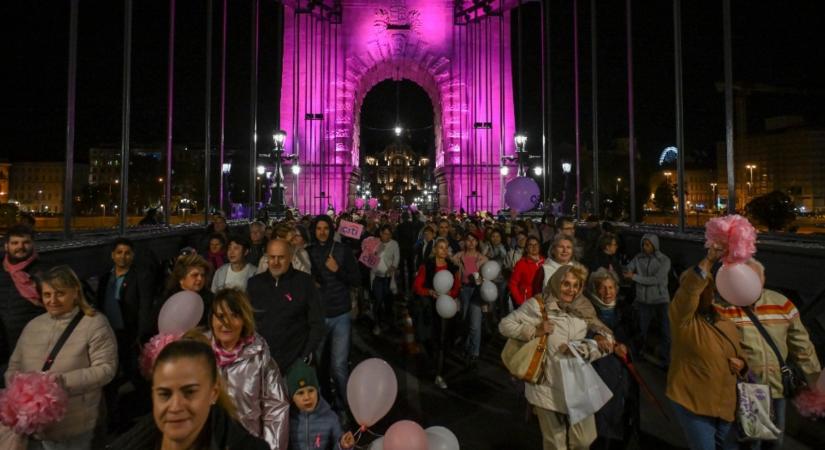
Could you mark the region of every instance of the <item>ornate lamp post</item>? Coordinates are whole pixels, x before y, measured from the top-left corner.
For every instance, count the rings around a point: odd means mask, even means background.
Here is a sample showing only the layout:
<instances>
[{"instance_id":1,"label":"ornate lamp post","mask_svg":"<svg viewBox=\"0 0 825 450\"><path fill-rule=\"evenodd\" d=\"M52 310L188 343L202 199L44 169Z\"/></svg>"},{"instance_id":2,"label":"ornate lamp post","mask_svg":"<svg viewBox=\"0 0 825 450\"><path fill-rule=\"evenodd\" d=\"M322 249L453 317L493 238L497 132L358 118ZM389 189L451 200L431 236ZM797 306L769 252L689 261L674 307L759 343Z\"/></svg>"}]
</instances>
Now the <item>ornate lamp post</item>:
<instances>
[{"instance_id":1,"label":"ornate lamp post","mask_svg":"<svg viewBox=\"0 0 825 450\"><path fill-rule=\"evenodd\" d=\"M282 130L278 130L273 135L274 146L272 152L274 166L272 174L272 182L271 186L272 192L267 210L277 216L284 213L285 209L284 198L284 178L282 165L284 160L288 160L293 162L292 172L296 174L300 172L300 167L298 166L297 155L293 154L289 155L283 155L284 143L286 136L286 132Z\"/></svg>"}]
</instances>

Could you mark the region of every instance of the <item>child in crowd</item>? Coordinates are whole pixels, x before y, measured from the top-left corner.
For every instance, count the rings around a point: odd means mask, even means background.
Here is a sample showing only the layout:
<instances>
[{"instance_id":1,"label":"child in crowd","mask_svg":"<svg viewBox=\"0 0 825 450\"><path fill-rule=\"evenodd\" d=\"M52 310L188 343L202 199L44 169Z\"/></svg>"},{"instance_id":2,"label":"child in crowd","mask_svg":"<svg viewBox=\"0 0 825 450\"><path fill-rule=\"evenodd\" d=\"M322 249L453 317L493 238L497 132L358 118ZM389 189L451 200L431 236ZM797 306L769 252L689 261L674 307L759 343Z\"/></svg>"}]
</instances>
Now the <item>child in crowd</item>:
<instances>
[{"instance_id":1,"label":"child in crowd","mask_svg":"<svg viewBox=\"0 0 825 450\"><path fill-rule=\"evenodd\" d=\"M289 371L287 375L288 390L293 402L290 414L290 449L305 450L316 449L329 450L352 449L355 445L355 439L351 432L343 433L338 417L328 404L320 395L319 384L314 369L299 360Z\"/></svg>"}]
</instances>

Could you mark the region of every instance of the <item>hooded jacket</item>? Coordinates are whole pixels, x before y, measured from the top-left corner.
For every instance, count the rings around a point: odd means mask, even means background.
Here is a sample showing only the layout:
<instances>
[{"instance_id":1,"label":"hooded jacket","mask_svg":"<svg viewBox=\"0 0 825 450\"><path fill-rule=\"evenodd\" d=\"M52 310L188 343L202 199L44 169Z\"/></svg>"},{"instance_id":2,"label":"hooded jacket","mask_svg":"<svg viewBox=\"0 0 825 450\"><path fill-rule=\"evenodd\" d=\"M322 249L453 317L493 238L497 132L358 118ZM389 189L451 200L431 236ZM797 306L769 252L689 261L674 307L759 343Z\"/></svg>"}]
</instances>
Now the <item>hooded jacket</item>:
<instances>
[{"instance_id":1,"label":"hooded jacket","mask_svg":"<svg viewBox=\"0 0 825 450\"><path fill-rule=\"evenodd\" d=\"M256 333L252 342L243 348L235 361L227 366L219 368L226 383L226 389L238 411L239 422L253 435L265 440L271 449L287 450L289 435L288 428L290 402L285 388L283 378L278 366L270 355L269 347L264 339ZM211 341L212 336L210 331L207 335Z\"/></svg>"},{"instance_id":2,"label":"hooded jacket","mask_svg":"<svg viewBox=\"0 0 825 450\"><path fill-rule=\"evenodd\" d=\"M334 242L333 237L334 227L331 219L327 216L321 215L313 222L311 230L312 236L315 240L313 244L306 249L310 256L312 277L319 286L323 296L323 302L326 318L335 317L347 313L351 310L351 302L348 289L360 286L360 273L357 262L350 248L345 244ZM330 233L329 238L324 242L320 242L315 239L317 223L323 221L329 225ZM326 260L330 255L334 258L338 266L338 272L331 272L326 265Z\"/></svg>"},{"instance_id":3,"label":"hooded jacket","mask_svg":"<svg viewBox=\"0 0 825 450\"><path fill-rule=\"evenodd\" d=\"M670 299L668 288L668 277L671 267L671 260L660 251L659 240L655 234L646 234L642 236L641 245L647 240L654 246L654 252L649 255L642 251L635 256L628 265L627 271L634 272L633 280L636 286L636 301L647 305L668 303Z\"/></svg>"},{"instance_id":4,"label":"hooded jacket","mask_svg":"<svg viewBox=\"0 0 825 450\"><path fill-rule=\"evenodd\" d=\"M247 284L247 292L254 310L259 334L266 340L273 358L277 364L287 370L295 360L313 353L318 347L325 333L324 316L319 293L309 275L291 267L277 279L268 271L252 277Z\"/></svg>"},{"instance_id":5,"label":"hooded jacket","mask_svg":"<svg viewBox=\"0 0 825 450\"><path fill-rule=\"evenodd\" d=\"M327 402L319 395L317 406L313 411L307 412L300 411L296 406L291 409L290 420L290 450L340 450L339 440L343 433L337 416L332 410Z\"/></svg>"}]
</instances>

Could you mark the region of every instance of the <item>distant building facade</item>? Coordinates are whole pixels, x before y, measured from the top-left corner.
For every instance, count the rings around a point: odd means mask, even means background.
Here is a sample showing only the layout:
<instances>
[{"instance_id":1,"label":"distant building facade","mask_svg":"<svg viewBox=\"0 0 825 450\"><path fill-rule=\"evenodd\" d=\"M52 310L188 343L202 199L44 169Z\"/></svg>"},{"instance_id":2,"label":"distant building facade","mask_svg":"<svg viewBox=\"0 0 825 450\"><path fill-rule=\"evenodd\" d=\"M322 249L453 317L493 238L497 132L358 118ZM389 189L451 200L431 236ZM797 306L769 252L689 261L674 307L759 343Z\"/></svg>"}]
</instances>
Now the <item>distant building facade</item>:
<instances>
[{"instance_id":1,"label":"distant building facade","mask_svg":"<svg viewBox=\"0 0 825 450\"><path fill-rule=\"evenodd\" d=\"M21 211L41 213L60 213L63 209L63 202L65 175L65 162L59 161L57 162L16 162L10 165L9 176L8 201L16 201ZM75 164L74 176L75 176L74 191L78 191L77 186L81 185L88 172L88 166L84 164Z\"/></svg>"},{"instance_id":2,"label":"distant building facade","mask_svg":"<svg viewBox=\"0 0 825 450\"><path fill-rule=\"evenodd\" d=\"M825 213L825 129L801 126L787 126L799 124L797 121L774 118L766 121L766 132L738 137L734 141L737 210L743 208L751 199L776 190L789 194L800 212ZM723 199L727 198L728 192L726 173L725 145L720 142L717 146L717 166L719 195Z\"/></svg>"}]
</instances>

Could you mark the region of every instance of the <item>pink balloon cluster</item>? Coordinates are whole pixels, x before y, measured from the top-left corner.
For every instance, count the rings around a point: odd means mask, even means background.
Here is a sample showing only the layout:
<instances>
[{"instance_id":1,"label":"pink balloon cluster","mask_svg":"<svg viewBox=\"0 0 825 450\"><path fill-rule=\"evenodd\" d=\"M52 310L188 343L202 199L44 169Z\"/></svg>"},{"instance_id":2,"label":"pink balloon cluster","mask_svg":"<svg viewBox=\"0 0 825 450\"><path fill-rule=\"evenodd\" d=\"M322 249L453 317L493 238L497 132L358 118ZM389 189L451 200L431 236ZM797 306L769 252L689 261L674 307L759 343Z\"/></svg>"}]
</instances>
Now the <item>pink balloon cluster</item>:
<instances>
[{"instance_id":1,"label":"pink balloon cluster","mask_svg":"<svg viewBox=\"0 0 825 450\"><path fill-rule=\"evenodd\" d=\"M376 198L370 198L368 202L369 207L372 209L376 209L378 205L378 199Z\"/></svg>"},{"instance_id":2,"label":"pink balloon cluster","mask_svg":"<svg viewBox=\"0 0 825 450\"><path fill-rule=\"evenodd\" d=\"M0 422L13 430L18 434L27 435L40 431L45 427L61 420L66 413L68 400L67 394L54 378L54 374L39 372L15 374L11 379L7 389L0 391Z\"/></svg>"},{"instance_id":3,"label":"pink balloon cluster","mask_svg":"<svg viewBox=\"0 0 825 450\"><path fill-rule=\"evenodd\" d=\"M355 205L357 209L363 209L365 205L365 200L362 198L359 197L355 199Z\"/></svg>"},{"instance_id":4,"label":"pink balloon cluster","mask_svg":"<svg viewBox=\"0 0 825 450\"><path fill-rule=\"evenodd\" d=\"M750 259L756 251L755 243L757 238L756 230L745 217L738 215L728 215L710 220L706 225L705 238L706 238L705 247L708 248L715 244L720 244L727 247L726 253L723 257L723 262L727 264L742 263Z\"/></svg>"}]
</instances>

